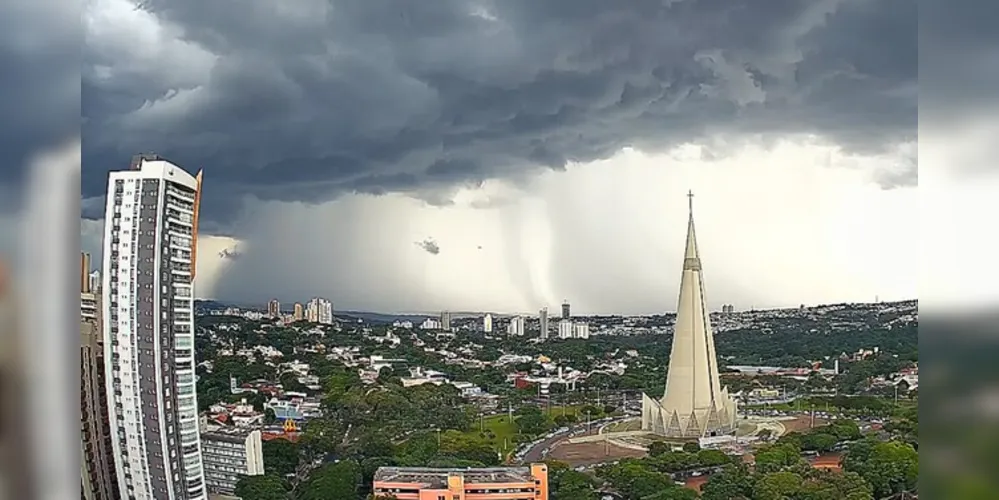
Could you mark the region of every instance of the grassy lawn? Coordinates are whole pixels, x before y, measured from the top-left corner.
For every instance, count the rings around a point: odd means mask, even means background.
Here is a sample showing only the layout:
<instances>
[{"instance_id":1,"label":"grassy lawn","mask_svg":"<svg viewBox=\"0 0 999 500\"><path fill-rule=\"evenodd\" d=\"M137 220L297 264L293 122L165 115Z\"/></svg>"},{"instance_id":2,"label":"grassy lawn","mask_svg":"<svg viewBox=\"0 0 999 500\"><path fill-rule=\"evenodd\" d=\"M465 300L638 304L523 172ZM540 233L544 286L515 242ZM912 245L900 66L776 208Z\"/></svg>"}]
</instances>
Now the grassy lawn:
<instances>
[{"instance_id":1,"label":"grassy lawn","mask_svg":"<svg viewBox=\"0 0 999 500\"><path fill-rule=\"evenodd\" d=\"M473 428L465 433L471 437L480 437L488 441L495 450L506 456L515 451L519 443L531 440L534 436L519 435L516 423L511 421L507 413L485 417L481 423L482 428L480 432L480 424L477 420L473 425ZM553 405L550 410L542 408L554 428L554 417L562 415L576 415L580 422L585 421L585 414L580 411L586 405L568 405L564 407ZM605 415L590 416L594 420L604 417ZM518 417L514 416L514 421Z\"/></svg>"},{"instance_id":2,"label":"grassy lawn","mask_svg":"<svg viewBox=\"0 0 999 500\"><path fill-rule=\"evenodd\" d=\"M518 431L515 423L511 422L508 414L501 414L487 417L482 420L482 431L480 432L479 422L474 423L472 430L466 432L469 436L479 437L484 434L484 438L490 443L495 450L501 453L505 456L516 449L518 437Z\"/></svg>"}]
</instances>

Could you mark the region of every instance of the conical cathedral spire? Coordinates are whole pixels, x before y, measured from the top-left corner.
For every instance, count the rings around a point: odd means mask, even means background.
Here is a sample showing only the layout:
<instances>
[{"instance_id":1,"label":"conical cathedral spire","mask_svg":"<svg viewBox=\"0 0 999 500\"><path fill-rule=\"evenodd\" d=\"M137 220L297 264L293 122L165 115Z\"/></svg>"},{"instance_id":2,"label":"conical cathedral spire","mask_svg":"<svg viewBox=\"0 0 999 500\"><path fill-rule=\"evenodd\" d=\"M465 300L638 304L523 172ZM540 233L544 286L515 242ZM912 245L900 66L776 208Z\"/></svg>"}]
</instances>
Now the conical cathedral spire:
<instances>
[{"instance_id":1,"label":"conical cathedral spire","mask_svg":"<svg viewBox=\"0 0 999 500\"><path fill-rule=\"evenodd\" d=\"M684 257L684 270L701 270L697 248L693 215L693 194L690 190L687 195L688 199L689 214L688 219L688 227L686 241L686 245Z\"/></svg>"},{"instance_id":2,"label":"conical cathedral spire","mask_svg":"<svg viewBox=\"0 0 999 500\"><path fill-rule=\"evenodd\" d=\"M696 240L692 209L693 192L688 192L688 226L675 324L665 390L662 398L654 399L648 396L643 397L643 429L658 435L677 437L701 437L709 434L732 432L735 424L736 405L725 389L721 387L701 265Z\"/></svg>"}]
</instances>

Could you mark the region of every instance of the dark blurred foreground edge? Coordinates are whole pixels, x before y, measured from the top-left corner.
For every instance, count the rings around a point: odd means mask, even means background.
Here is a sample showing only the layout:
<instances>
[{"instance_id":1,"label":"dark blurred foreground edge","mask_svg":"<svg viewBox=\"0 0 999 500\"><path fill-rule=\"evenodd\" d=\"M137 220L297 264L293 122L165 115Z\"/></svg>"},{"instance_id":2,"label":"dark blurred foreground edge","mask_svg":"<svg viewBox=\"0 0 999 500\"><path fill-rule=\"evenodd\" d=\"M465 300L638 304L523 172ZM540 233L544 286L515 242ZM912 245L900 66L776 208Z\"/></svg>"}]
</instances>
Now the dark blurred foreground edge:
<instances>
[{"instance_id":1,"label":"dark blurred foreground edge","mask_svg":"<svg viewBox=\"0 0 999 500\"><path fill-rule=\"evenodd\" d=\"M999 313L992 310L960 313L924 313L920 326L920 360L921 368L919 417L922 422L919 440L921 444L920 456L922 465L919 490L924 499L999 499Z\"/></svg>"}]
</instances>

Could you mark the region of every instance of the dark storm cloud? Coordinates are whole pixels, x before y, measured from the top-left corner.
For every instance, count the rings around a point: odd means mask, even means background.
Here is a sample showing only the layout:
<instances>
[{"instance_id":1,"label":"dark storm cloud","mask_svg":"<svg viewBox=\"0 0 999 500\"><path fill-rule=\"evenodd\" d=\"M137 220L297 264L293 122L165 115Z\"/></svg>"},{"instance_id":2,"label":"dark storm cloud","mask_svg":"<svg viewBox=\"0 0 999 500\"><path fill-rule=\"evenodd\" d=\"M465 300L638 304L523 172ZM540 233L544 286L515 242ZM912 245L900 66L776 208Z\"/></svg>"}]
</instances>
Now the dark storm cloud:
<instances>
[{"instance_id":1,"label":"dark storm cloud","mask_svg":"<svg viewBox=\"0 0 999 500\"><path fill-rule=\"evenodd\" d=\"M470 2L466 0L415 2L376 0L271 2L238 0L148 0L142 7L183 33L185 41L217 56L210 68L198 74L182 58L175 68L162 61L158 78L131 67L118 73L99 32L89 34L83 83L85 196L97 196L104 188L104 171L124 165L135 151L156 151L183 165L206 170L205 218L224 225L245 197L319 202L349 191L379 193L443 188L542 167L560 169L570 162L606 158L627 145L651 152L718 134L815 133L857 152L879 152L916 137L916 5L911 0L769 0L608 1L594 0ZM891 185L912 183L915 170L891 179ZM90 71L99 64L110 66L111 71Z\"/></svg>"},{"instance_id":2,"label":"dark storm cloud","mask_svg":"<svg viewBox=\"0 0 999 500\"><path fill-rule=\"evenodd\" d=\"M60 144L79 133L80 99L79 87L81 30L79 22L79 7L74 17L71 2L64 0L13 0L0 3L0 194L4 199L2 208L7 210L8 197L16 192L9 187L21 182L29 159L40 151Z\"/></svg>"}]
</instances>

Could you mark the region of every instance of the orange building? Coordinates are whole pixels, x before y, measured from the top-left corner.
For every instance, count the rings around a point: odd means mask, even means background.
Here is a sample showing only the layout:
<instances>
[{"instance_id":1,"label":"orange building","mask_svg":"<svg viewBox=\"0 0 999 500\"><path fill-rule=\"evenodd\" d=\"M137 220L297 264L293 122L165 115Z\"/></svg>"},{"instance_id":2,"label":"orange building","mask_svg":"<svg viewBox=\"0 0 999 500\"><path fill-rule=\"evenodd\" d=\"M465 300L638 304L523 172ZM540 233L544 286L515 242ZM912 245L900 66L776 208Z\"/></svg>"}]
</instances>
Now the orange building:
<instances>
[{"instance_id":1,"label":"orange building","mask_svg":"<svg viewBox=\"0 0 999 500\"><path fill-rule=\"evenodd\" d=\"M528 467L472 468L465 469L380 467L374 475L373 490L375 495L389 496L402 500L548 500L548 473L546 464L532 464Z\"/></svg>"}]
</instances>

